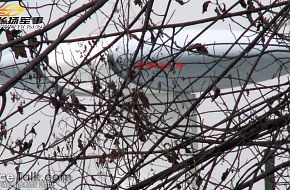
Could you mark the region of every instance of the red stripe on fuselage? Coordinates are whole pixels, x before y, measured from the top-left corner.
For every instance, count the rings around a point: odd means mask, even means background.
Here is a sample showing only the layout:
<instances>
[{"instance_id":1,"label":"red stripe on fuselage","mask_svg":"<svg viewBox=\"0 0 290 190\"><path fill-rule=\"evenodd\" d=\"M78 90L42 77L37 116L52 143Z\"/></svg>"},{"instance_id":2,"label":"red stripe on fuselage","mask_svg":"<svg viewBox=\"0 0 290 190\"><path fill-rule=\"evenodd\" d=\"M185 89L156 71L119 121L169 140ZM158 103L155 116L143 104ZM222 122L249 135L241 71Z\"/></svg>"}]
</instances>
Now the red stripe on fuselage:
<instances>
[{"instance_id":1,"label":"red stripe on fuselage","mask_svg":"<svg viewBox=\"0 0 290 190\"><path fill-rule=\"evenodd\" d=\"M135 68L139 69L139 70L143 68L148 69L155 68L160 69L164 69L169 68L167 69L172 69L174 65L178 70L181 70L184 65L183 63L179 62L172 63L170 62L171 63L161 62L144 62L140 61L135 64Z\"/></svg>"}]
</instances>

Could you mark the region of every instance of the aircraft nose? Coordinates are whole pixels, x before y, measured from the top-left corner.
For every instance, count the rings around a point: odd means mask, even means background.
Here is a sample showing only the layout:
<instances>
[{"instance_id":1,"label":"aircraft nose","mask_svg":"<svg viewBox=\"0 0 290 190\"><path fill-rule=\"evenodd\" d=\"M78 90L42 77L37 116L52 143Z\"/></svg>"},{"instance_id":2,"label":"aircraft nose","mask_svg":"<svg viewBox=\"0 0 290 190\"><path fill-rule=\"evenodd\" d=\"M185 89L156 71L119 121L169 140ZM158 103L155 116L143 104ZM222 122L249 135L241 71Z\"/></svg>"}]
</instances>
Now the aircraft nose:
<instances>
[{"instance_id":1,"label":"aircraft nose","mask_svg":"<svg viewBox=\"0 0 290 190\"><path fill-rule=\"evenodd\" d=\"M112 51L109 51L108 56L107 54L107 58L109 65L110 69L112 69L112 70L115 74L119 74L120 72L120 65L117 65L116 59Z\"/></svg>"},{"instance_id":2,"label":"aircraft nose","mask_svg":"<svg viewBox=\"0 0 290 190\"><path fill-rule=\"evenodd\" d=\"M12 77L16 75L19 71L23 69L31 59L32 58L28 56L24 58L25 57L18 56L20 57L16 58L14 53L9 50L8 48L1 51L0 52L0 85L2 85L6 82ZM29 55L29 53L27 50L27 55Z\"/></svg>"}]
</instances>

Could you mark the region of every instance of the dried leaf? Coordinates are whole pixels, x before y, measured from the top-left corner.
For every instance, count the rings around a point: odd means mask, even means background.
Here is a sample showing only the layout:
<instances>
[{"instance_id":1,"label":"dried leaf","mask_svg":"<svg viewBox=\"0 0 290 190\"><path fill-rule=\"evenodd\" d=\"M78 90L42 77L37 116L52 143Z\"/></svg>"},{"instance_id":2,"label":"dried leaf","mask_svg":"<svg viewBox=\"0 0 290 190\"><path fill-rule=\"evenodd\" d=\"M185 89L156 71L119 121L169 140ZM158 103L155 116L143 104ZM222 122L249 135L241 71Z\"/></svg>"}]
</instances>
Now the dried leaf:
<instances>
[{"instance_id":1,"label":"dried leaf","mask_svg":"<svg viewBox=\"0 0 290 190\"><path fill-rule=\"evenodd\" d=\"M60 154L60 149L58 145L57 148L57 150Z\"/></svg>"},{"instance_id":2,"label":"dried leaf","mask_svg":"<svg viewBox=\"0 0 290 190\"><path fill-rule=\"evenodd\" d=\"M22 142L19 138L17 141L16 139L15 145L19 147L22 145Z\"/></svg>"},{"instance_id":3,"label":"dried leaf","mask_svg":"<svg viewBox=\"0 0 290 190\"><path fill-rule=\"evenodd\" d=\"M136 112L133 112L133 118L136 122L135 127L138 128L139 126L140 121L141 123L141 118L139 116Z\"/></svg>"},{"instance_id":4,"label":"dried leaf","mask_svg":"<svg viewBox=\"0 0 290 190\"><path fill-rule=\"evenodd\" d=\"M95 80L93 80L93 92L96 93L100 93L100 91L102 88L100 81L100 78L99 77L95 77Z\"/></svg>"},{"instance_id":5,"label":"dried leaf","mask_svg":"<svg viewBox=\"0 0 290 190\"><path fill-rule=\"evenodd\" d=\"M247 13L246 15L249 21L252 25L254 25L254 21L252 17L251 13Z\"/></svg>"},{"instance_id":6,"label":"dried leaf","mask_svg":"<svg viewBox=\"0 0 290 190\"><path fill-rule=\"evenodd\" d=\"M75 94L71 94L70 98L71 96L71 102L74 104L79 104L79 101Z\"/></svg>"},{"instance_id":7,"label":"dried leaf","mask_svg":"<svg viewBox=\"0 0 290 190\"><path fill-rule=\"evenodd\" d=\"M6 38L9 43L11 41L14 40L14 36L12 32L8 30L6 30Z\"/></svg>"},{"instance_id":8,"label":"dried leaf","mask_svg":"<svg viewBox=\"0 0 290 190\"><path fill-rule=\"evenodd\" d=\"M150 30L151 38L151 42L153 45L155 41L155 37L154 34L152 30Z\"/></svg>"},{"instance_id":9,"label":"dried leaf","mask_svg":"<svg viewBox=\"0 0 290 190\"><path fill-rule=\"evenodd\" d=\"M63 104L55 98L51 98L50 101L50 103L58 110L61 106L62 108Z\"/></svg>"},{"instance_id":10,"label":"dried leaf","mask_svg":"<svg viewBox=\"0 0 290 190\"><path fill-rule=\"evenodd\" d=\"M192 153L190 149L188 147L184 147L186 153Z\"/></svg>"},{"instance_id":11,"label":"dried leaf","mask_svg":"<svg viewBox=\"0 0 290 190\"><path fill-rule=\"evenodd\" d=\"M138 36L134 34L129 34L130 39L134 38L135 40L140 41L140 38L136 37Z\"/></svg>"},{"instance_id":12,"label":"dried leaf","mask_svg":"<svg viewBox=\"0 0 290 190\"><path fill-rule=\"evenodd\" d=\"M14 149L11 147L9 149L12 155L14 155L16 153Z\"/></svg>"},{"instance_id":13,"label":"dried leaf","mask_svg":"<svg viewBox=\"0 0 290 190\"><path fill-rule=\"evenodd\" d=\"M18 112L21 114L25 113L23 111L23 107L22 106L18 106Z\"/></svg>"},{"instance_id":14,"label":"dried leaf","mask_svg":"<svg viewBox=\"0 0 290 190\"><path fill-rule=\"evenodd\" d=\"M140 6L141 7L143 3L142 2L141 0L134 0L134 4Z\"/></svg>"},{"instance_id":15,"label":"dried leaf","mask_svg":"<svg viewBox=\"0 0 290 190\"><path fill-rule=\"evenodd\" d=\"M43 148L44 149L45 149L45 145L46 146L44 142L41 143L43 144L41 144Z\"/></svg>"},{"instance_id":16,"label":"dried leaf","mask_svg":"<svg viewBox=\"0 0 290 190\"><path fill-rule=\"evenodd\" d=\"M274 114L280 118L281 117L283 117L283 115L279 110L275 110L274 113Z\"/></svg>"},{"instance_id":17,"label":"dried leaf","mask_svg":"<svg viewBox=\"0 0 290 190\"><path fill-rule=\"evenodd\" d=\"M33 141L32 139L30 140L29 141L29 145L28 149L30 149L32 145Z\"/></svg>"},{"instance_id":18,"label":"dried leaf","mask_svg":"<svg viewBox=\"0 0 290 190\"><path fill-rule=\"evenodd\" d=\"M137 131L137 135L138 135L140 141L142 142L146 142L147 138L146 140L146 137L144 133L144 130L139 127L138 127Z\"/></svg>"},{"instance_id":19,"label":"dried leaf","mask_svg":"<svg viewBox=\"0 0 290 190\"><path fill-rule=\"evenodd\" d=\"M179 162L177 160L179 159L178 155L174 152L169 152L163 155L167 158L167 159L169 163L177 164Z\"/></svg>"},{"instance_id":20,"label":"dried leaf","mask_svg":"<svg viewBox=\"0 0 290 190\"><path fill-rule=\"evenodd\" d=\"M24 142L22 147L21 145L20 148L19 152L23 152L30 149L32 145L33 140L32 139L28 142Z\"/></svg>"},{"instance_id":21,"label":"dried leaf","mask_svg":"<svg viewBox=\"0 0 290 190\"><path fill-rule=\"evenodd\" d=\"M229 170L228 169L222 174L221 181L225 181L229 173Z\"/></svg>"},{"instance_id":22,"label":"dried leaf","mask_svg":"<svg viewBox=\"0 0 290 190\"><path fill-rule=\"evenodd\" d=\"M18 37L19 37L19 35L23 32L20 30L16 30L14 29L10 31L15 38Z\"/></svg>"},{"instance_id":23,"label":"dried leaf","mask_svg":"<svg viewBox=\"0 0 290 190\"><path fill-rule=\"evenodd\" d=\"M68 161L69 163L73 163L71 164L77 165L77 159L71 158L69 158Z\"/></svg>"},{"instance_id":24,"label":"dried leaf","mask_svg":"<svg viewBox=\"0 0 290 190\"><path fill-rule=\"evenodd\" d=\"M113 135L108 133L104 133L104 137L108 139L114 139L116 137Z\"/></svg>"},{"instance_id":25,"label":"dried leaf","mask_svg":"<svg viewBox=\"0 0 290 190\"><path fill-rule=\"evenodd\" d=\"M251 95L250 94L250 90L248 89L245 90L247 96Z\"/></svg>"},{"instance_id":26,"label":"dried leaf","mask_svg":"<svg viewBox=\"0 0 290 190\"><path fill-rule=\"evenodd\" d=\"M28 43L29 47L28 47L31 57L33 57L33 53L37 50L36 49L39 45L38 40L37 42L37 37L35 36L31 38L28 40Z\"/></svg>"},{"instance_id":27,"label":"dried leaf","mask_svg":"<svg viewBox=\"0 0 290 190\"><path fill-rule=\"evenodd\" d=\"M114 81L109 81L107 87L112 90L115 90L116 89L116 85Z\"/></svg>"},{"instance_id":28,"label":"dried leaf","mask_svg":"<svg viewBox=\"0 0 290 190\"><path fill-rule=\"evenodd\" d=\"M206 1L205 3L204 1L202 8L203 6L202 13L203 13L207 12L209 4L212 2L210 1Z\"/></svg>"},{"instance_id":29,"label":"dried leaf","mask_svg":"<svg viewBox=\"0 0 290 190\"><path fill-rule=\"evenodd\" d=\"M116 146L118 146L120 143L118 138L116 139L115 140L113 144Z\"/></svg>"},{"instance_id":30,"label":"dried leaf","mask_svg":"<svg viewBox=\"0 0 290 190\"><path fill-rule=\"evenodd\" d=\"M7 130L5 129L3 130L1 130L0 135L0 139L4 139L2 138L6 139L7 135Z\"/></svg>"},{"instance_id":31,"label":"dried leaf","mask_svg":"<svg viewBox=\"0 0 290 190\"><path fill-rule=\"evenodd\" d=\"M252 25L255 25L254 21L252 17L252 14L251 13L247 13L246 15L249 21ZM253 3L251 1L248 6L247 10L251 10L255 8Z\"/></svg>"},{"instance_id":32,"label":"dried leaf","mask_svg":"<svg viewBox=\"0 0 290 190\"><path fill-rule=\"evenodd\" d=\"M200 175L198 175L196 180L196 184L197 186L201 186L203 180L202 179Z\"/></svg>"},{"instance_id":33,"label":"dried leaf","mask_svg":"<svg viewBox=\"0 0 290 190\"><path fill-rule=\"evenodd\" d=\"M34 127L32 127L29 133L31 133L35 135L37 135L36 131L35 131Z\"/></svg>"},{"instance_id":34,"label":"dried leaf","mask_svg":"<svg viewBox=\"0 0 290 190\"><path fill-rule=\"evenodd\" d=\"M96 151L96 147L95 143L91 143L90 145L94 151L95 149Z\"/></svg>"},{"instance_id":35,"label":"dried leaf","mask_svg":"<svg viewBox=\"0 0 290 190\"><path fill-rule=\"evenodd\" d=\"M214 12L215 11L217 15L217 16L221 16L221 14L218 8L215 8Z\"/></svg>"},{"instance_id":36,"label":"dried leaf","mask_svg":"<svg viewBox=\"0 0 290 190\"><path fill-rule=\"evenodd\" d=\"M245 8L247 7L247 5L245 1L246 0L240 0L239 2L242 7Z\"/></svg>"},{"instance_id":37,"label":"dried leaf","mask_svg":"<svg viewBox=\"0 0 290 190\"><path fill-rule=\"evenodd\" d=\"M86 111L88 109L82 104L80 104L76 107L79 109L83 111Z\"/></svg>"},{"instance_id":38,"label":"dried leaf","mask_svg":"<svg viewBox=\"0 0 290 190\"><path fill-rule=\"evenodd\" d=\"M79 113L77 109L79 109L83 111L86 111L86 107L82 104L80 103L76 95L75 94L71 94L71 100L72 104L74 104L75 109L73 110L77 113Z\"/></svg>"},{"instance_id":39,"label":"dried leaf","mask_svg":"<svg viewBox=\"0 0 290 190\"><path fill-rule=\"evenodd\" d=\"M104 153L103 154L98 160L99 162L98 163L102 165L106 162L107 155L108 154Z\"/></svg>"},{"instance_id":40,"label":"dried leaf","mask_svg":"<svg viewBox=\"0 0 290 190\"><path fill-rule=\"evenodd\" d=\"M79 147L81 151L84 147L81 139L79 137L78 142L78 149Z\"/></svg>"},{"instance_id":41,"label":"dried leaf","mask_svg":"<svg viewBox=\"0 0 290 190\"><path fill-rule=\"evenodd\" d=\"M13 49L11 50L15 53L15 57L17 60L19 56L25 58L27 58L27 56L24 45L26 45L22 42L21 42L17 44L10 48ZM12 41L12 40L16 39L21 32L20 30L11 30L13 31L6 30L6 37L8 42Z\"/></svg>"},{"instance_id":42,"label":"dried leaf","mask_svg":"<svg viewBox=\"0 0 290 190\"><path fill-rule=\"evenodd\" d=\"M13 49L11 50L15 53L15 57L17 60L19 56L25 58L27 58L27 55L25 50L24 43L22 43L22 42L10 48Z\"/></svg>"},{"instance_id":43,"label":"dried leaf","mask_svg":"<svg viewBox=\"0 0 290 190\"><path fill-rule=\"evenodd\" d=\"M257 27L257 31L260 31L261 27L263 26L262 23L258 23Z\"/></svg>"},{"instance_id":44,"label":"dried leaf","mask_svg":"<svg viewBox=\"0 0 290 190\"><path fill-rule=\"evenodd\" d=\"M131 81L135 79L136 77L136 72L134 70L130 70L128 76L129 80Z\"/></svg>"},{"instance_id":45,"label":"dried leaf","mask_svg":"<svg viewBox=\"0 0 290 190\"><path fill-rule=\"evenodd\" d=\"M216 87L214 87L213 91L214 89L214 95L212 99L212 102L219 96L221 91L220 88Z\"/></svg>"},{"instance_id":46,"label":"dried leaf","mask_svg":"<svg viewBox=\"0 0 290 190\"><path fill-rule=\"evenodd\" d=\"M186 3L182 0L177 0L175 1L181 5L184 5Z\"/></svg>"},{"instance_id":47,"label":"dried leaf","mask_svg":"<svg viewBox=\"0 0 290 190\"><path fill-rule=\"evenodd\" d=\"M143 91L141 91L137 94L139 94L139 98L143 105L145 107L149 109L150 107L149 100L148 99Z\"/></svg>"},{"instance_id":48,"label":"dried leaf","mask_svg":"<svg viewBox=\"0 0 290 190\"><path fill-rule=\"evenodd\" d=\"M91 176L91 180L94 182L96 182L96 180L92 174Z\"/></svg>"},{"instance_id":49,"label":"dried leaf","mask_svg":"<svg viewBox=\"0 0 290 190\"><path fill-rule=\"evenodd\" d=\"M190 46L192 49L195 49L200 53L208 54L208 52L207 48L203 45L199 43L197 43Z\"/></svg>"},{"instance_id":50,"label":"dried leaf","mask_svg":"<svg viewBox=\"0 0 290 190\"><path fill-rule=\"evenodd\" d=\"M110 162L111 162L116 159L117 159L121 156L121 152L116 150L117 149L113 149L109 155L107 156L110 158Z\"/></svg>"}]
</instances>

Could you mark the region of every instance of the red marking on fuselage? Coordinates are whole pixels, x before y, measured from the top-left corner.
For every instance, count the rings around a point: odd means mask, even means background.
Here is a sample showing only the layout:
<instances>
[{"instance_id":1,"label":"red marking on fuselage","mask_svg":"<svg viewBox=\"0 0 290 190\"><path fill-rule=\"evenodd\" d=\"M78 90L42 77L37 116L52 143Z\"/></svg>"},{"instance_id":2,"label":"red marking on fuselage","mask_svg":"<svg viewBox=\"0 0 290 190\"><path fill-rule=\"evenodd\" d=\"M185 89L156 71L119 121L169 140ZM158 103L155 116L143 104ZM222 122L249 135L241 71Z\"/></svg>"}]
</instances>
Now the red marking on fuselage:
<instances>
[{"instance_id":1,"label":"red marking on fuselage","mask_svg":"<svg viewBox=\"0 0 290 190\"><path fill-rule=\"evenodd\" d=\"M172 69L174 65L178 70L181 70L184 65L183 63L179 62L174 62L176 63L170 62L171 63L161 62L144 62L140 61L135 64L135 68L139 69L140 71L143 68L148 69L155 68L160 69L164 69L169 68L167 69Z\"/></svg>"}]
</instances>

